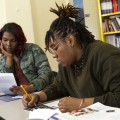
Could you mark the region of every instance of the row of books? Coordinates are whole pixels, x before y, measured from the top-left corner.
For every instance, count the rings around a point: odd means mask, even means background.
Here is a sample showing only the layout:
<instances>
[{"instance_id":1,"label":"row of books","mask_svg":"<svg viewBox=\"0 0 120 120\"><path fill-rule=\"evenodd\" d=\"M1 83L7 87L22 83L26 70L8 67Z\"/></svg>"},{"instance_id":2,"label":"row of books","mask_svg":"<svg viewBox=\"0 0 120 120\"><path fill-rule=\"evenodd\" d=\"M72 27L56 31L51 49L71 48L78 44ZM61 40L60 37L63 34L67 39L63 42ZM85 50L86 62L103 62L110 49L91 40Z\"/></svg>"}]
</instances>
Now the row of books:
<instances>
[{"instance_id":1,"label":"row of books","mask_svg":"<svg viewBox=\"0 0 120 120\"><path fill-rule=\"evenodd\" d=\"M120 11L120 0L102 0L100 1L101 3L101 12L102 14L106 14Z\"/></svg>"},{"instance_id":2,"label":"row of books","mask_svg":"<svg viewBox=\"0 0 120 120\"><path fill-rule=\"evenodd\" d=\"M110 35L106 36L106 42L118 48L120 48L120 34L115 34L117 35Z\"/></svg>"},{"instance_id":3,"label":"row of books","mask_svg":"<svg viewBox=\"0 0 120 120\"><path fill-rule=\"evenodd\" d=\"M101 28L103 28L103 32L108 32L119 31L120 29L120 15L115 15L117 16L111 16L108 18L104 19L102 23L103 27Z\"/></svg>"}]
</instances>

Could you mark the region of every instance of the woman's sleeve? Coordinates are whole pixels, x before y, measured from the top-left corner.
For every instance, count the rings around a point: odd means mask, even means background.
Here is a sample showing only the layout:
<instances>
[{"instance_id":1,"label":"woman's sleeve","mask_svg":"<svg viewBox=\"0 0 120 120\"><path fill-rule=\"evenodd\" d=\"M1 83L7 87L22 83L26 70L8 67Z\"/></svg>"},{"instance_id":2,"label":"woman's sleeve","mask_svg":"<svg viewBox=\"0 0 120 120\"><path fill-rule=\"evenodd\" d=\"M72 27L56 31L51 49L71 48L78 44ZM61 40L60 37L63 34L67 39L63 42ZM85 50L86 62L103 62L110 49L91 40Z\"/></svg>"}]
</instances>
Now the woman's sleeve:
<instances>
[{"instance_id":1,"label":"woman's sleeve","mask_svg":"<svg viewBox=\"0 0 120 120\"><path fill-rule=\"evenodd\" d=\"M3 55L1 56L0 57L0 73L13 73L14 70L13 67L8 67L10 66L5 65L6 61L5 57Z\"/></svg>"},{"instance_id":2,"label":"woman's sleeve","mask_svg":"<svg viewBox=\"0 0 120 120\"><path fill-rule=\"evenodd\" d=\"M52 72L50 66L46 55L42 49L37 45L33 45L35 46L32 48L34 59L34 64L36 68L37 74L38 74L37 77L31 79L34 79L32 80L31 80L30 84L33 84L35 88L37 91L41 90L53 82L52 76Z\"/></svg>"},{"instance_id":3,"label":"woman's sleeve","mask_svg":"<svg viewBox=\"0 0 120 120\"><path fill-rule=\"evenodd\" d=\"M56 78L55 79L53 83L43 90L45 92L47 96L47 100L51 100L58 99L65 96L69 96L69 94L66 88L65 87L65 86L62 81L62 76L61 78L62 74L61 76L62 73L60 72L61 70L59 67L59 71Z\"/></svg>"}]
</instances>

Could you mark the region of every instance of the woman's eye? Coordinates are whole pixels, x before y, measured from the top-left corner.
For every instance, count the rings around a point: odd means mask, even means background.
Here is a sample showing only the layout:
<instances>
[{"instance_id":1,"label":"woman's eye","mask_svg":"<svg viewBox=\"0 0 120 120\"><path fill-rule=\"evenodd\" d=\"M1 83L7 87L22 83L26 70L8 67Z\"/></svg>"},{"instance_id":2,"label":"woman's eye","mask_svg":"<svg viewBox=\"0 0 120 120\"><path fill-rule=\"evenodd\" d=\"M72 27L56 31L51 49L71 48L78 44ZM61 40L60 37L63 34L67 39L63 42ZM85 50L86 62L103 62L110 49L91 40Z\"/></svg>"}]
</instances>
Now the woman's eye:
<instances>
[{"instance_id":1,"label":"woman's eye","mask_svg":"<svg viewBox=\"0 0 120 120\"><path fill-rule=\"evenodd\" d=\"M14 39L13 38L12 42L16 42L18 40Z\"/></svg>"},{"instance_id":2,"label":"woman's eye","mask_svg":"<svg viewBox=\"0 0 120 120\"><path fill-rule=\"evenodd\" d=\"M2 41L7 41L7 39L2 39Z\"/></svg>"}]
</instances>

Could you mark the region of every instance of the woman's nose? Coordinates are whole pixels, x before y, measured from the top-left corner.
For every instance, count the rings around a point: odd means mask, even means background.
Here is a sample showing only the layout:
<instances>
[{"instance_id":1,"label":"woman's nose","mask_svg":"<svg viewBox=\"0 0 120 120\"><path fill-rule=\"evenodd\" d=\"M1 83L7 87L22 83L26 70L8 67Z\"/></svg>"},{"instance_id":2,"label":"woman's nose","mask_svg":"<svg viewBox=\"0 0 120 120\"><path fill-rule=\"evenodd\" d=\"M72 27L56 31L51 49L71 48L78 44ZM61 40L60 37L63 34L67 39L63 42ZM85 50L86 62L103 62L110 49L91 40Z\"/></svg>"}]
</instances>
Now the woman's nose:
<instances>
[{"instance_id":1,"label":"woman's nose","mask_svg":"<svg viewBox=\"0 0 120 120\"><path fill-rule=\"evenodd\" d=\"M10 46L11 44L11 42L9 41L7 41L7 45Z\"/></svg>"}]
</instances>

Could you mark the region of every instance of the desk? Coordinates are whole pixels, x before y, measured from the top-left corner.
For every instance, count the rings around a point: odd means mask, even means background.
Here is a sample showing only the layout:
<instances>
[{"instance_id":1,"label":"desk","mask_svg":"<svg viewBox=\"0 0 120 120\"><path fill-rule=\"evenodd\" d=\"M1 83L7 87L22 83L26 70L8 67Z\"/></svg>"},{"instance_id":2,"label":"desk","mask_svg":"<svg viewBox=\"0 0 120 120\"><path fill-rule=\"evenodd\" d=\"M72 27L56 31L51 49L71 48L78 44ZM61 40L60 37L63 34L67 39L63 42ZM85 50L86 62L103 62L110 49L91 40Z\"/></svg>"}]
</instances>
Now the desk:
<instances>
[{"instance_id":1,"label":"desk","mask_svg":"<svg viewBox=\"0 0 120 120\"><path fill-rule=\"evenodd\" d=\"M6 119L7 120L26 120L29 116L29 112L23 110L22 100L20 99L18 100L17 100L9 102L5 102L0 100L0 116Z\"/></svg>"}]
</instances>

